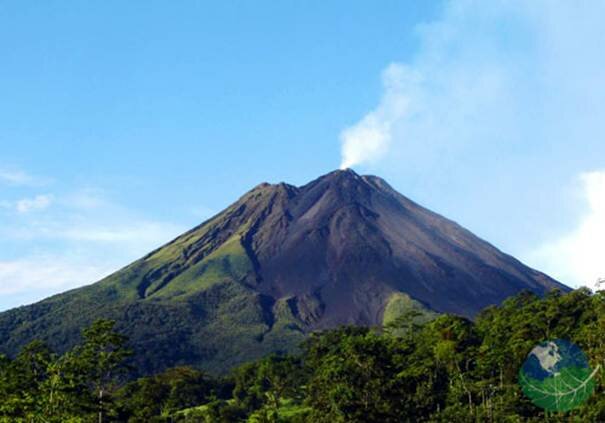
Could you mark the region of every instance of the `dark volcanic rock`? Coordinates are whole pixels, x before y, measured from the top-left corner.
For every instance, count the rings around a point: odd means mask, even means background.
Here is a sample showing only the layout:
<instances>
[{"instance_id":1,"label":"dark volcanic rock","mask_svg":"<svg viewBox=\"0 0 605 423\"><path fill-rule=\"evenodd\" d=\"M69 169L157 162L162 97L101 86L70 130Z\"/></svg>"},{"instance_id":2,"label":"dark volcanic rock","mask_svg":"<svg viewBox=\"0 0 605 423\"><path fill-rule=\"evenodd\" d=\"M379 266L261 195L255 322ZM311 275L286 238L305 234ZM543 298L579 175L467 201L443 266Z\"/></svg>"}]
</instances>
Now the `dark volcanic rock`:
<instances>
[{"instance_id":1,"label":"dark volcanic rock","mask_svg":"<svg viewBox=\"0 0 605 423\"><path fill-rule=\"evenodd\" d=\"M392 292L403 291L436 311L453 313L471 317L487 305L500 303L503 299L525 289L541 294L553 288L567 289L549 277L526 266L454 223L418 205L395 191L383 180L374 176L360 176L350 170L333 172L299 188L282 184L266 187L272 197L269 208L259 214L246 238L258 262L259 280L258 290L275 298L294 296L314 295L324 303L325 311L314 326L327 327L342 323L379 324L386 299Z\"/></svg>"}]
</instances>

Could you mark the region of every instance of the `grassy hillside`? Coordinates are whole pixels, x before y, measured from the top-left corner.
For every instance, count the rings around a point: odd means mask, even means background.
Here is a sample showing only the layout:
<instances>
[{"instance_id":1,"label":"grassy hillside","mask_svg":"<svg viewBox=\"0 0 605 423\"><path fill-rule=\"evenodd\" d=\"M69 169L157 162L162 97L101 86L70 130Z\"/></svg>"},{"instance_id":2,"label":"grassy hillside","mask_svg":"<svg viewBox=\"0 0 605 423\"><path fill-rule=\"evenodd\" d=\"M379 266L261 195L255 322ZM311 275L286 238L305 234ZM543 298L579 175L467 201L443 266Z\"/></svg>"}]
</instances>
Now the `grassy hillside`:
<instances>
[{"instance_id":1,"label":"grassy hillside","mask_svg":"<svg viewBox=\"0 0 605 423\"><path fill-rule=\"evenodd\" d=\"M241 362L256 358L273 351L295 351L303 336L296 319L282 303L276 304L246 286L246 278L254 276L253 266L241 242L241 233L236 233L213 248L203 246L196 249L197 261L184 253L189 246L203 239L213 228L212 221L96 284L48 299L32 306L24 307L0 314L0 351L13 356L25 343L38 336L57 351L65 351L78 342L81 329L100 317L115 320L119 330L130 338L136 350L136 367L144 374L155 373L169 366L184 364L200 366L213 373L221 373Z\"/></svg>"}]
</instances>

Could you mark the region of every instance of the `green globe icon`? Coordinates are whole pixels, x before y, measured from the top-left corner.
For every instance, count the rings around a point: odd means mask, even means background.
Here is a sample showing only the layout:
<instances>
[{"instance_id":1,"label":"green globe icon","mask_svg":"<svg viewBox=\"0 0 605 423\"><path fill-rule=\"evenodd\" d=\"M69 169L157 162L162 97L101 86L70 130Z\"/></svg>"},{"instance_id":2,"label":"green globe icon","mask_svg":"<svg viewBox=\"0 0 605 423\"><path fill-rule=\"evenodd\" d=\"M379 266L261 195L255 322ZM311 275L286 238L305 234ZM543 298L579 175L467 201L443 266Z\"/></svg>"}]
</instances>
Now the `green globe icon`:
<instances>
[{"instance_id":1,"label":"green globe icon","mask_svg":"<svg viewBox=\"0 0 605 423\"><path fill-rule=\"evenodd\" d=\"M592 370L584 353L578 346L566 340L557 339L540 343L531 350L519 372L519 382L524 393L535 405L549 411L567 411L579 406L591 396L595 388L595 376L599 368Z\"/></svg>"}]
</instances>

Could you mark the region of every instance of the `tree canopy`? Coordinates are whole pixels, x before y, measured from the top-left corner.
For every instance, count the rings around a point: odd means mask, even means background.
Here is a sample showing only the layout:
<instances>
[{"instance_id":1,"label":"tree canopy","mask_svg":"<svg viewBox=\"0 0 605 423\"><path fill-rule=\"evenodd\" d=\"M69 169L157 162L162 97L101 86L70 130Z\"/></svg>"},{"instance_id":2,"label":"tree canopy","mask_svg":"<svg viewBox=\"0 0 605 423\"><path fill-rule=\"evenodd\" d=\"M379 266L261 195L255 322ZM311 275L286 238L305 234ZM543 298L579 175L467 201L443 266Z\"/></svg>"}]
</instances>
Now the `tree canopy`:
<instances>
[{"instance_id":1,"label":"tree canopy","mask_svg":"<svg viewBox=\"0 0 605 423\"><path fill-rule=\"evenodd\" d=\"M12 422L107 421L142 422L192 421L199 422L390 422L412 421L439 422L605 421L604 381L602 371L596 374L596 394L576 409L566 413L544 412L524 396L518 383L518 372L529 351L540 341L557 338L567 339L581 347L594 369L605 364L605 295L582 289L566 294L554 291L543 299L525 292L509 299L500 306L488 307L473 321L450 315L441 315L420 324L410 322L411 316L396 319L383 329L348 326L313 334L304 342L299 355L272 355L244 365L221 377L211 376L194 368L180 367L149 377L132 379L131 359L126 339L115 332L112 321L97 321L83 332L82 342L63 355L57 355L41 342L32 342L13 358L0 356L0 421Z\"/></svg>"}]
</instances>

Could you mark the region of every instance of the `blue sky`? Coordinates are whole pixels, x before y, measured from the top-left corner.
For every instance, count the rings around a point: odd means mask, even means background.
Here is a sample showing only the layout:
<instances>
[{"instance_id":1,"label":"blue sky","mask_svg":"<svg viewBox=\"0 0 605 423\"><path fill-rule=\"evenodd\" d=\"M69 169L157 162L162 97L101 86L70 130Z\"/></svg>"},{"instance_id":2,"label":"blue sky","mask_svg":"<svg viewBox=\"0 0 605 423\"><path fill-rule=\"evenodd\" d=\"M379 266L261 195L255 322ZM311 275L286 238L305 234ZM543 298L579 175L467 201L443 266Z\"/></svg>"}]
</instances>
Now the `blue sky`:
<instances>
[{"instance_id":1,"label":"blue sky","mask_svg":"<svg viewBox=\"0 0 605 423\"><path fill-rule=\"evenodd\" d=\"M403 194L457 221L504 250L571 285L589 284L605 273L599 240L605 238L605 106L601 23L604 7L600 2L458 2L347 1L269 2L139 1L0 3L0 310L16 306L99 279L214 214L261 181L301 184L342 165L384 177Z\"/></svg>"}]
</instances>

